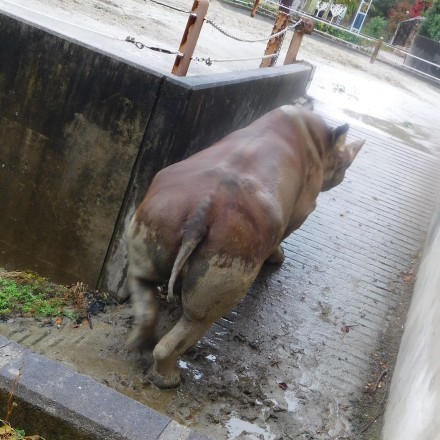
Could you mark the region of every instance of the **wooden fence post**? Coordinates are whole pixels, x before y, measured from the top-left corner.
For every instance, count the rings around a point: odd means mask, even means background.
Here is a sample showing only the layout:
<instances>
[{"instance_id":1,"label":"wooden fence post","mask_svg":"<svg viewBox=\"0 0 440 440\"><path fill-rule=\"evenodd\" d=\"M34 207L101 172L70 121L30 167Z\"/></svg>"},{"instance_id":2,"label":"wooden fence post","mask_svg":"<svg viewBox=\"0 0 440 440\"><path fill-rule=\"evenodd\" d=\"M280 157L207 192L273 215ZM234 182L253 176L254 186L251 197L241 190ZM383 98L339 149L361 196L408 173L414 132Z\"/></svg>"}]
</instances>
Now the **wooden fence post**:
<instances>
[{"instance_id":1,"label":"wooden fence post","mask_svg":"<svg viewBox=\"0 0 440 440\"><path fill-rule=\"evenodd\" d=\"M373 64L376 59L382 44L384 40L382 36L377 42L371 57L369 62Z\"/></svg>"},{"instance_id":2,"label":"wooden fence post","mask_svg":"<svg viewBox=\"0 0 440 440\"><path fill-rule=\"evenodd\" d=\"M179 47L179 53L176 57L172 70L172 74L179 76L185 76L188 70L198 39L209 5L209 0L195 0Z\"/></svg>"},{"instance_id":3,"label":"wooden fence post","mask_svg":"<svg viewBox=\"0 0 440 440\"><path fill-rule=\"evenodd\" d=\"M299 49L304 35L312 33L314 26L313 20L306 18L302 18L300 23L296 27L290 44L283 64L285 65L289 64L293 64L296 60Z\"/></svg>"},{"instance_id":4,"label":"wooden fence post","mask_svg":"<svg viewBox=\"0 0 440 440\"><path fill-rule=\"evenodd\" d=\"M255 0L253 8L250 15L252 17L254 17L258 7L260 0Z\"/></svg>"},{"instance_id":5,"label":"wooden fence post","mask_svg":"<svg viewBox=\"0 0 440 440\"><path fill-rule=\"evenodd\" d=\"M284 12L280 11L276 19L271 35L278 33L285 29L288 25L290 20L289 14ZM271 39L268 42L264 55L269 55L276 54L280 50L285 34L283 34ZM260 68L265 67L269 67L274 65L276 61L276 56L271 58L264 58L260 64Z\"/></svg>"}]
</instances>

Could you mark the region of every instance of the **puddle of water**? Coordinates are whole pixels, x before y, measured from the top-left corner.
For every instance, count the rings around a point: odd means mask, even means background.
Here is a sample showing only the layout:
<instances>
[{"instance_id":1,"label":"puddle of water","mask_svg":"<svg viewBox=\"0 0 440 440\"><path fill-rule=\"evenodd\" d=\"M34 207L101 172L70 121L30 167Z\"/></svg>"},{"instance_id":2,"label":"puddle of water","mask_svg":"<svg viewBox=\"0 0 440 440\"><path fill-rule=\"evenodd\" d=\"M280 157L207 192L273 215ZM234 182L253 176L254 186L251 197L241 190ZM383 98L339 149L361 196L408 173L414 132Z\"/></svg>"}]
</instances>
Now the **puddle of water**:
<instances>
[{"instance_id":1,"label":"puddle of water","mask_svg":"<svg viewBox=\"0 0 440 440\"><path fill-rule=\"evenodd\" d=\"M297 397L296 396L294 391L286 390L284 394L284 398L287 404L287 410L290 412L297 412L299 407L299 401Z\"/></svg>"},{"instance_id":2,"label":"puddle of water","mask_svg":"<svg viewBox=\"0 0 440 440\"><path fill-rule=\"evenodd\" d=\"M181 369L188 369L189 367L188 368L188 363L180 359L179 358L178 364Z\"/></svg>"},{"instance_id":3,"label":"puddle of water","mask_svg":"<svg viewBox=\"0 0 440 440\"><path fill-rule=\"evenodd\" d=\"M439 152L440 127L438 123L438 101L439 95L436 90L423 84L398 75L396 70L396 84L392 80L393 75L388 78L375 77L372 73L359 70L354 73L352 69L343 69L339 66L322 63L318 63L318 67L308 92L315 100L315 109L351 123L357 123L391 135L413 147L426 152Z\"/></svg>"},{"instance_id":4,"label":"puddle of water","mask_svg":"<svg viewBox=\"0 0 440 440\"><path fill-rule=\"evenodd\" d=\"M240 419L236 417L231 417L227 423L226 422L226 427L228 431L228 439L231 440L235 439L242 434L246 434L246 440L259 440L263 437L266 440L274 440L276 436L270 432L269 428L264 429L256 425L246 421Z\"/></svg>"},{"instance_id":5,"label":"puddle of water","mask_svg":"<svg viewBox=\"0 0 440 440\"><path fill-rule=\"evenodd\" d=\"M190 371L192 376L195 380L200 380L203 376L203 375L199 370L192 368L190 368L189 363L181 359L178 362L179 367L182 369Z\"/></svg>"}]
</instances>

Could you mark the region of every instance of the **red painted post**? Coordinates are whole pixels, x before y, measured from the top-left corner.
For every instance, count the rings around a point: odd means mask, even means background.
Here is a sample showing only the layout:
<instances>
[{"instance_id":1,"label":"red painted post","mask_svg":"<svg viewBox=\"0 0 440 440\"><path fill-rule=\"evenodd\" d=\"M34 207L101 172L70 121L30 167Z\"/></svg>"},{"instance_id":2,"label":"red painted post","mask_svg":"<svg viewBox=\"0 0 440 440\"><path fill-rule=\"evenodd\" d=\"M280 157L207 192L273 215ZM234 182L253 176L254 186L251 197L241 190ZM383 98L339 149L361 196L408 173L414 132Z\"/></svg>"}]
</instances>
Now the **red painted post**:
<instances>
[{"instance_id":1,"label":"red painted post","mask_svg":"<svg viewBox=\"0 0 440 440\"><path fill-rule=\"evenodd\" d=\"M289 14L280 11L277 17L272 31L272 35L278 33L283 30L288 26L290 18ZM283 34L271 39L268 42L264 55L269 55L276 54L280 50L285 34ZM260 68L273 66L276 61L276 57L270 58L264 58L260 64Z\"/></svg>"},{"instance_id":2,"label":"red painted post","mask_svg":"<svg viewBox=\"0 0 440 440\"><path fill-rule=\"evenodd\" d=\"M179 76L185 76L188 70L200 33L209 5L209 0L195 0L179 47L179 53L176 57L172 70L172 74Z\"/></svg>"},{"instance_id":3,"label":"red painted post","mask_svg":"<svg viewBox=\"0 0 440 440\"><path fill-rule=\"evenodd\" d=\"M295 63L297 56L302 40L303 36L306 34L311 34L313 30L314 26L313 20L306 18L302 18L300 23L296 27L290 44L283 65Z\"/></svg>"},{"instance_id":4,"label":"red painted post","mask_svg":"<svg viewBox=\"0 0 440 440\"><path fill-rule=\"evenodd\" d=\"M255 0L253 8L250 15L252 16L250 17L254 17L258 7L260 0Z\"/></svg>"},{"instance_id":5,"label":"red painted post","mask_svg":"<svg viewBox=\"0 0 440 440\"><path fill-rule=\"evenodd\" d=\"M272 31L272 35L277 33L283 30L288 26L290 19L289 12L290 14L290 8L294 0L281 0L279 6L278 11L279 11ZM267 45L266 50L264 55L270 55L278 53L281 48L285 36L284 32L283 34L277 37L270 39ZM268 67L272 66L276 63L277 57L273 57L269 58L264 58L261 63L259 67Z\"/></svg>"}]
</instances>

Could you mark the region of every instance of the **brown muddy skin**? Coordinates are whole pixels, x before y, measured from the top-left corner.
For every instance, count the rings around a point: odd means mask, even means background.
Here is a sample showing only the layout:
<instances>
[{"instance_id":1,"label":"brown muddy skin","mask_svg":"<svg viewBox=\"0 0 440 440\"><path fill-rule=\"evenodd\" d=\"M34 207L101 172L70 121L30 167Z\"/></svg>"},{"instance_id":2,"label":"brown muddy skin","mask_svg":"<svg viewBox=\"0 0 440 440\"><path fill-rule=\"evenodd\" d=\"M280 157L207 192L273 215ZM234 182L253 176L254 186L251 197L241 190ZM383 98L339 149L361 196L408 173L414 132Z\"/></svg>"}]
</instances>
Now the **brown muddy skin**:
<instances>
[{"instance_id":1,"label":"brown muddy skin","mask_svg":"<svg viewBox=\"0 0 440 440\"><path fill-rule=\"evenodd\" d=\"M232 133L212 146L179 163L169 166L158 173L131 222L128 232L128 246L129 268L128 287L134 307L136 326L128 341L129 347L133 349L144 346L154 338L157 315L155 292L157 286L169 280L168 301L173 302L175 294L181 294L183 312L179 322L154 346L153 355L155 361L147 376L160 388L176 387L180 381L180 371L177 365L178 358L201 338L215 321L226 315L242 300L258 274L265 261L279 263L283 262L283 252L280 246L281 241L302 224L315 207L318 194L339 184L364 142L360 141L345 146L348 125L330 129L321 118L310 111L287 105L270 112L247 127Z\"/></svg>"}]
</instances>

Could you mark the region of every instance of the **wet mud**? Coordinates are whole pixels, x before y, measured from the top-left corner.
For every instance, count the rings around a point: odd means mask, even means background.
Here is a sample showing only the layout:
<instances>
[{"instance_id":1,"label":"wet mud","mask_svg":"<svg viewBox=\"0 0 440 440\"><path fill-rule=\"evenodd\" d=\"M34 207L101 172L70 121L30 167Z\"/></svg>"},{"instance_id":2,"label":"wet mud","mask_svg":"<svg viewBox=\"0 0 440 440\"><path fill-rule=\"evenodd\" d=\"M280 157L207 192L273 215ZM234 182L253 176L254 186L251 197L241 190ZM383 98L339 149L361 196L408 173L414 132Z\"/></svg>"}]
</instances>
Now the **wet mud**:
<instances>
[{"instance_id":1,"label":"wet mud","mask_svg":"<svg viewBox=\"0 0 440 440\"><path fill-rule=\"evenodd\" d=\"M111 387L215 439L350 439L375 438L362 436L360 431L380 410L375 393L368 392L368 380L352 396L344 396L330 387L326 387L316 371L327 342L315 340L311 331L307 348L295 334L299 327L308 324L291 306L282 306L284 288L271 268L265 268L246 299L234 311L217 323L201 341L181 358L182 384L176 389L162 390L149 383L145 375L152 362L152 354L127 351L125 341L133 323L130 304L112 304L80 324L67 320L37 320L29 318L13 318L0 324L0 333L31 349L63 363L77 371ZM309 304L308 309L316 326L325 323L341 334L356 332L356 325L339 328L338 312L323 296L322 300ZM396 336L371 354L371 371L372 383L385 358L390 366L391 353L395 352L406 310L404 306L395 317ZM164 295L160 295L160 332L164 333L180 316L180 306L170 309ZM308 300L294 291L292 300L305 304ZM270 288L270 297L259 297L267 294Z\"/></svg>"}]
</instances>

